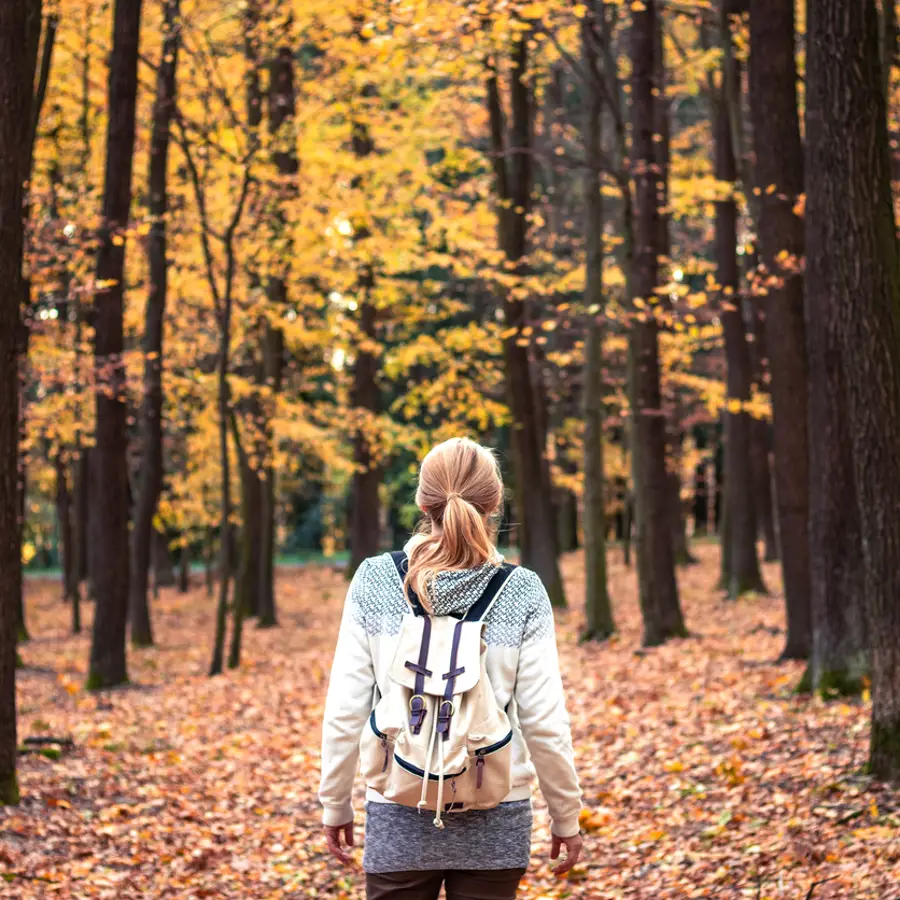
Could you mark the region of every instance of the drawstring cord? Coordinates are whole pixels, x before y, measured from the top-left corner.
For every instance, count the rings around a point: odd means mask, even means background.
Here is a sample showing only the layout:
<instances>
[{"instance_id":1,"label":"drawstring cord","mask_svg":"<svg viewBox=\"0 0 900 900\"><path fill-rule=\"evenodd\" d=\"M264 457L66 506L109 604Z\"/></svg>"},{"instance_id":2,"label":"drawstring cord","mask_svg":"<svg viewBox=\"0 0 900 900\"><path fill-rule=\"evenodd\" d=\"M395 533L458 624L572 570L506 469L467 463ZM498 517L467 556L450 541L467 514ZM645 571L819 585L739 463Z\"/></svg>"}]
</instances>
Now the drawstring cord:
<instances>
[{"instance_id":1,"label":"drawstring cord","mask_svg":"<svg viewBox=\"0 0 900 900\"><path fill-rule=\"evenodd\" d=\"M420 800L417 805L419 811L428 806L427 795L430 779L430 773L437 735L438 718L435 714L425 759L423 777L423 786ZM433 823L438 829L443 829L445 825L442 820L442 813L444 786L444 771L445 767L444 741L442 738L438 743L438 749L439 767L437 772L438 778L436 813Z\"/></svg>"},{"instance_id":2,"label":"drawstring cord","mask_svg":"<svg viewBox=\"0 0 900 900\"><path fill-rule=\"evenodd\" d=\"M427 807L427 794L429 783L431 765L437 731L437 714L433 719L432 728L424 765L423 782L423 786L420 800L416 807L420 810Z\"/></svg>"},{"instance_id":3,"label":"drawstring cord","mask_svg":"<svg viewBox=\"0 0 900 900\"><path fill-rule=\"evenodd\" d=\"M444 746L445 742L442 738L439 742L438 754L440 759L440 767L438 775L438 786L436 810L436 815L433 824L439 829L443 829L445 826L442 820L443 797L444 785L444 771L445 767L444 752Z\"/></svg>"}]
</instances>

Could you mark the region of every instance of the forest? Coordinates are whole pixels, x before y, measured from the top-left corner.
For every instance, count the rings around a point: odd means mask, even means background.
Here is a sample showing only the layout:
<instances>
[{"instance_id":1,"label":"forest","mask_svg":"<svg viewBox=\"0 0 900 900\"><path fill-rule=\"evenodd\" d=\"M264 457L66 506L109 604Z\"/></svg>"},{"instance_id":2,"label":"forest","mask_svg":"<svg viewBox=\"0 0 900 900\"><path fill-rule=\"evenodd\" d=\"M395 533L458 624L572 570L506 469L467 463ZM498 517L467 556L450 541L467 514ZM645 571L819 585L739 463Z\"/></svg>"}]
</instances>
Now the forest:
<instances>
[{"instance_id":1,"label":"forest","mask_svg":"<svg viewBox=\"0 0 900 900\"><path fill-rule=\"evenodd\" d=\"M38 0L0 0L0 878L14 897L362 897L359 875L333 869L318 834L314 779L322 705L347 580L366 557L402 546L420 517L413 500L418 462L438 440L467 435L497 450L507 488L498 546L541 577L555 609L585 806L586 860L561 881L538 862L522 884L525 898L894 898L900 878L900 38L895 0ZM535 852L545 851L549 834L539 808Z\"/></svg>"}]
</instances>

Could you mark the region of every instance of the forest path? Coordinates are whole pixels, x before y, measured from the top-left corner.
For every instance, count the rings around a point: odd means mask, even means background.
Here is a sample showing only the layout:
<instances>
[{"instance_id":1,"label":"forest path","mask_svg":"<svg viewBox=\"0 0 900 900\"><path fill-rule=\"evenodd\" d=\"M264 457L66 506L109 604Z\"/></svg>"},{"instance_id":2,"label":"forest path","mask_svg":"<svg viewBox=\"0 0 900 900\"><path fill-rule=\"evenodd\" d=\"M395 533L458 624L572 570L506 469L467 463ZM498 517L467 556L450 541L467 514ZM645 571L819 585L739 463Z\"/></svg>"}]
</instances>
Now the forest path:
<instances>
[{"instance_id":1,"label":"forest path","mask_svg":"<svg viewBox=\"0 0 900 900\"><path fill-rule=\"evenodd\" d=\"M50 581L28 582L27 602L32 642L21 649L26 666L19 678L20 739L36 734L71 735L77 746L56 762L31 753L21 759L22 805L0 815L0 897L105 897L362 898L360 871L342 871L322 852L316 798L320 715L346 583L334 569L312 566L280 573L278 592L281 627L263 631L247 627L242 668L217 679L206 678L214 604L200 587L185 596L166 590L153 608L157 648L129 653L132 686L97 697L83 692L89 637L68 635L68 611ZM804 898L815 881L815 898L891 898L900 880L900 795L871 785L857 773L867 756L867 704L800 699L791 693L803 666L774 663L783 642L783 603L777 594L729 604L715 590L719 554L712 544L695 548L702 563L680 573L683 604L692 638L642 652L633 572L622 567L620 551L611 551L611 586L620 635L607 645L578 646L579 609L558 615L559 639L579 768L585 788L586 861L563 883L549 875L547 819L539 799L532 870L523 886L522 898ZM563 565L570 598L583 595L580 558L574 554ZM766 568L767 584L777 585L777 567Z\"/></svg>"}]
</instances>

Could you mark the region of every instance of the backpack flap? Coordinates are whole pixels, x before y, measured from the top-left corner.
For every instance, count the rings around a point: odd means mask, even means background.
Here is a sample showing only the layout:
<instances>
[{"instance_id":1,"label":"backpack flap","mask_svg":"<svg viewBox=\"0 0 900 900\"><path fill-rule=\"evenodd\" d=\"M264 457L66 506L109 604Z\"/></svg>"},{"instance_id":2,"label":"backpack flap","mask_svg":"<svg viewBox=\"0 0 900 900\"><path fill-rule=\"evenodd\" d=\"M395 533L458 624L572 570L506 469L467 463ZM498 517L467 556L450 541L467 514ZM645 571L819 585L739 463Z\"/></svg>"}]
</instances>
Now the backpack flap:
<instances>
[{"instance_id":1,"label":"backpack flap","mask_svg":"<svg viewBox=\"0 0 900 900\"><path fill-rule=\"evenodd\" d=\"M417 616L410 613L403 616L397 649L390 670L390 677L393 682L408 689L415 694L443 696L450 676L454 676L453 695L469 692L479 681L482 623L478 621L462 622L451 617L433 617ZM450 671L456 630L459 634L455 668ZM427 631L427 653L423 651Z\"/></svg>"}]
</instances>

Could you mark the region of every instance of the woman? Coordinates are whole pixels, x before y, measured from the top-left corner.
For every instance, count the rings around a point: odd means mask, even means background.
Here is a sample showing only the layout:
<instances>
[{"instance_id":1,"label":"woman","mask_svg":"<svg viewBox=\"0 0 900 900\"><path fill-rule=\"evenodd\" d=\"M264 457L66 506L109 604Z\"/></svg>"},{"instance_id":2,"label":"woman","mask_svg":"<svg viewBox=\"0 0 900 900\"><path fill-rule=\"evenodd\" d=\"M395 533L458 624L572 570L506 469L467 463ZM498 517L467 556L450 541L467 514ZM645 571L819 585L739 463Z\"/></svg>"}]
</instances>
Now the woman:
<instances>
[{"instance_id":1,"label":"woman","mask_svg":"<svg viewBox=\"0 0 900 900\"><path fill-rule=\"evenodd\" d=\"M436 900L444 883L448 900L513 900L529 861L532 823L530 785L535 773L551 814L553 860L564 846L568 853L555 872L567 872L580 857L579 816L581 801L559 668L551 605L540 579L528 569L505 566L490 536L489 522L500 510L504 492L499 469L491 451L467 439L452 439L433 448L421 464L416 502L424 517L423 528L407 545L403 566L390 554L367 559L356 573L348 591L324 714L320 797L328 848L343 864L350 861L341 841L353 846L352 786L359 759L359 741L377 698L394 689L398 637L414 609L434 617L462 616L480 600L501 566L511 573L483 617L484 667L498 708L508 715L511 734L511 792L494 808L452 812L432 818L409 806L389 802L370 788L367 792L364 861L368 900ZM385 742L384 768L390 763Z\"/></svg>"}]
</instances>

